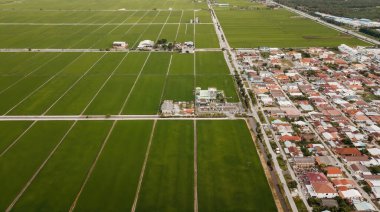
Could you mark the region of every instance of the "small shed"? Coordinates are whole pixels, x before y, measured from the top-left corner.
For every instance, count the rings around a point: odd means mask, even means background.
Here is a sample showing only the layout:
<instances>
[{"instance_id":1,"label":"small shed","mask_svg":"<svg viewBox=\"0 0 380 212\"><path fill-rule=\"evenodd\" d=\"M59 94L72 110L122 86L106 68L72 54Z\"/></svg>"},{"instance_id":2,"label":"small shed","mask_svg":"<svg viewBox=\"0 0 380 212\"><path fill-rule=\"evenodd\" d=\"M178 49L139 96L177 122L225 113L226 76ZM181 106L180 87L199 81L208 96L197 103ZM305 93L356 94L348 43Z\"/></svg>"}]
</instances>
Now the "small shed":
<instances>
[{"instance_id":1,"label":"small shed","mask_svg":"<svg viewBox=\"0 0 380 212\"><path fill-rule=\"evenodd\" d=\"M113 44L113 48L120 49L124 49L128 48L128 44L126 42L122 41L114 41Z\"/></svg>"}]
</instances>

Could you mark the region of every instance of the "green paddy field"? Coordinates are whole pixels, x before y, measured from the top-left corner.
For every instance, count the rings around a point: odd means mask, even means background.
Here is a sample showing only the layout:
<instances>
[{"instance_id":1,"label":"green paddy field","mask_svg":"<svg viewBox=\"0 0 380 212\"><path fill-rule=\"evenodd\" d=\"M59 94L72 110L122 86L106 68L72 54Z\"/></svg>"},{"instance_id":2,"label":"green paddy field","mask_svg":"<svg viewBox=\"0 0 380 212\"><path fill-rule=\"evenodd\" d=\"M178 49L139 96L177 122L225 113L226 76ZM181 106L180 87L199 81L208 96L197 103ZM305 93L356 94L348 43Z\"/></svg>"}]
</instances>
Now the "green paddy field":
<instances>
[{"instance_id":1,"label":"green paddy field","mask_svg":"<svg viewBox=\"0 0 380 212\"><path fill-rule=\"evenodd\" d=\"M162 100L192 101L194 97L193 92L196 85L204 88L211 87L217 87L224 90L233 101L238 101L233 79L230 74L221 52L201 52L194 54L162 53L151 52L129 53L100 52L98 53L0 53L0 83L0 99L4 99L0 105L0 114L7 115L104 115L108 114L115 115L122 114L141 115L158 114Z\"/></svg>"},{"instance_id":2,"label":"green paddy field","mask_svg":"<svg viewBox=\"0 0 380 212\"><path fill-rule=\"evenodd\" d=\"M341 44L346 44L352 46L362 45L367 46L369 44L343 33L334 30L315 22L283 9L278 9L272 10L263 8L247 10L228 10L224 8L216 11L216 13L231 46L235 48L247 48L270 47L288 48L315 47L335 47Z\"/></svg>"},{"instance_id":3,"label":"green paddy field","mask_svg":"<svg viewBox=\"0 0 380 212\"><path fill-rule=\"evenodd\" d=\"M162 100L193 101L195 87L216 87L224 91L231 102L239 101L234 80L224 58L207 5L205 0L113 0L101 1L83 0L75 1L41 0L0 0L0 116L42 116L99 115L103 117L110 115L158 115ZM275 203L250 133L244 120L159 120L153 118L149 120L123 121L102 120L72 121L0 121L0 210L25 211L243 211L277 211ZM241 0L227 0L231 7L215 9L227 38L232 47L250 48L259 46L282 47L336 46L342 43L353 45L364 45L360 41L283 10L268 10L262 5ZM140 41L147 39L156 41L163 38L169 41L194 41L198 51L194 54L181 54L174 52L115 52L105 51L115 41L126 41L133 50ZM56 52L5 52L5 50L24 49L52 49ZM100 50L96 52L60 52L56 49L83 49ZM199 16L199 25L189 22Z\"/></svg>"},{"instance_id":4,"label":"green paddy field","mask_svg":"<svg viewBox=\"0 0 380 212\"><path fill-rule=\"evenodd\" d=\"M4 210L13 203L13 211L67 211L71 208L77 211L127 211L135 204L136 211L194 211L194 154L198 154L198 203L199 211L213 211L226 210L275 211L276 207L252 140L244 121L162 121L80 121L0 122L1 147L0 152L0 196L0 210ZM194 139L198 140L198 149L194 151ZM137 187L141 186L140 193L136 195ZM145 176L140 178L142 170Z\"/></svg>"}]
</instances>

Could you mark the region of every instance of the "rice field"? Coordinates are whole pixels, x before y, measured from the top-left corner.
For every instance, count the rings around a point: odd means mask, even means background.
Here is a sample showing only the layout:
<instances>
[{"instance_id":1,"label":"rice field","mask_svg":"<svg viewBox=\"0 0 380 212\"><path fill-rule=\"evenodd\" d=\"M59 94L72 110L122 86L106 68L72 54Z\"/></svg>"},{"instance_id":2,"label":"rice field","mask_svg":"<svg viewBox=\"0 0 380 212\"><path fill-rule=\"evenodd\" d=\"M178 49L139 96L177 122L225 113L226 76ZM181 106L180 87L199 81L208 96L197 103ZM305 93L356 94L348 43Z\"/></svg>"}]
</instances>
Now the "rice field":
<instances>
[{"instance_id":1,"label":"rice field","mask_svg":"<svg viewBox=\"0 0 380 212\"><path fill-rule=\"evenodd\" d=\"M210 48L219 46L214 28L211 21L210 14L207 10L189 10L159 11L155 10L135 11L72 11L68 12L56 11L28 11L22 12L15 10L9 11L1 11L0 16L0 48L51 49L104 49L112 48L112 41L125 41L129 44L130 50L136 48L139 42L143 40L151 40L156 41L160 39L166 39L170 42L196 41L197 48ZM195 25L190 23L190 19L195 19L193 18L198 17L201 23Z\"/></svg>"},{"instance_id":2,"label":"rice field","mask_svg":"<svg viewBox=\"0 0 380 212\"><path fill-rule=\"evenodd\" d=\"M362 45L367 46L368 44L350 36L334 30L283 9L272 10L264 8L259 9L243 10L229 10L225 9L217 10L216 12L222 27L231 46L235 48L247 48L270 47L288 48L303 47L335 47L343 43L352 46Z\"/></svg>"},{"instance_id":3,"label":"rice field","mask_svg":"<svg viewBox=\"0 0 380 212\"><path fill-rule=\"evenodd\" d=\"M0 103L0 113L4 115L113 115L124 114L135 115L158 114L162 100L190 101L194 99L193 92L196 86L206 87L216 87L225 91L226 95L234 101L238 100L233 81L221 52L201 52L193 54L133 52L129 53L121 52L100 52L96 53L0 53L0 81L6 82L0 85L0 99L8 99ZM20 62L19 58L23 58Z\"/></svg>"},{"instance_id":4,"label":"rice field","mask_svg":"<svg viewBox=\"0 0 380 212\"><path fill-rule=\"evenodd\" d=\"M11 209L15 211L67 211L71 208L75 211L124 211L134 208L138 211L169 211L173 210L194 211L194 207L199 204L199 211L238 210L275 211L276 209L256 151L244 121L164 121L75 121L0 122L0 134L6 143L0 150L0 196L0 210ZM199 201L194 202L194 178L198 178L198 191ZM198 175L194 171L194 154L198 154ZM15 127L15 131L9 131L9 126ZM194 149L197 141L198 148ZM236 181L236 177L242 180Z\"/></svg>"}]
</instances>

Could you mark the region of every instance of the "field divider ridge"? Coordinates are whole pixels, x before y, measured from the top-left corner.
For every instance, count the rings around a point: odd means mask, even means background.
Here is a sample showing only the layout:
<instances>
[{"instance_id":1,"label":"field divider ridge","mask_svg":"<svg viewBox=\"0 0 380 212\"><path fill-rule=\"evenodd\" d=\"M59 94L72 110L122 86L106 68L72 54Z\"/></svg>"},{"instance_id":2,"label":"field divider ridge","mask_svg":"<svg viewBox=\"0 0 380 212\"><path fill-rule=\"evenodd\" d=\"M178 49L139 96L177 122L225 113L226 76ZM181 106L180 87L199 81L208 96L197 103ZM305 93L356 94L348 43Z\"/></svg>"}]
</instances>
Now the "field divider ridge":
<instances>
[{"instance_id":1,"label":"field divider ridge","mask_svg":"<svg viewBox=\"0 0 380 212\"><path fill-rule=\"evenodd\" d=\"M183 17L183 15L184 11L182 10L181 9L181 14L179 23L178 24L176 35L174 41L176 41L178 37L179 31Z\"/></svg>"},{"instance_id":2,"label":"field divider ridge","mask_svg":"<svg viewBox=\"0 0 380 212\"><path fill-rule=\"evenodd\" d=\"M113 70L106 80L105 80L101 86L97 91L93 97L85 107L82 111L80 115L83 115L88 108L96 98L106 85L109 81L114 75L114 74L116 71L127 57L129 53L126 53L124 57L122 58L118 64Z\"/></svg>"},{"instance_id":3,"label":"field divider ridge","mask_svg":"<svg viewBox=\"0 0 380 212\"><path fill-rule=\"evenodd\" d=\"M140 70L138 76L137 74L136 80L135 80L133 85L124 102L119 112L119 116L122 113L125 108L126 105L132 93L133 92L136 85L144 69L151 54L151 52L150 51L143 65ZM164 29L165 25L163 25L156 39L156 43L157 42L162 33L163 29ZM166 20L166 22L167 22L171 14L171 12L170 12ZM157 18L158 12L157 14L153 21ZM144 34L142 33L141 33L140 37ZM147 30L147 29L148 28L144 29Z\"/></svg>"},{"instance_id":4,"label":"field divider ridge","mask_svg":"<svg viewBox=\"0 0 380 212\"><path fill-rule=\"evenodd\" d=\"M105 147L108 142L111 135L118 121L116 120L117 121L113 121L113 123L106 137L103 142L101 147L96 157L89 170L83 183L71 206L70 207L69 211L71 212L74 211L74 210L81 195L96 166L97 163Z\"/></svg>"},{"instance_id":5,"label":"field divider ridge","mask_svg":"<svg viewBox=\"0 0 380 212\"><path fill-rule=\"evenodd\" d=\"M145 171L147 162L149 157L151 146L153 139L156 127L157 120L154 120L154 121L148 145L145 155L144 162L141 171L137 188L133 204L131 210L131 212L135 212L136 210L137 205L139 197L139 194L141 189L142 183L144 176Z\"/></svg>"},{"instance_id":6,"label":"field divider ridge","mask_svg":"<svg viewBox=\"0 0 380 212\"><path fill-rule=\"evenodd\" d=\"M44 111L42 115L46 115L50 110L52 108L68 93L71 89L75 87L77 83L83 79L98 63L107 53L104 53L91 67L86 70L86 72L79 77L66 91L46 110Z\"/></svg>"},{"instance_id":7,"label":"field divider ridge","mask_svg":"<svg viewBox=\"0 0 380 212\"><path fill-rule=\"evenodd\" d=\"M193 120L194 135L194 153L193 157L194 161L193 160L194 166L194 212L198 212L198 165L197 148L198 139L197 134L197 127L196 120Z\"/></svg>"},{"instance_id":8,"label":"field divider ridge","mask_svg":"<svg viewBox=\"0 0 380 212\"><path fill-rule=\"evenodd\" d=\"M163 100L164 95L166 88L167 81L171 67L173 55L172 53L170 56L168 67L167 70L165 77L165 80L163 86L163 87L160 98L159 106L160 106Z\"/></svg>"},{"instance_id":9,"label":"field divider ridge","mask_svg":"<svg viewBox=\"0 0 380 212\"><path fill-rule=\"evenodd\" d=\"M0 91L0 95L1 94L18 84L20 82L34 73L39 70L47 64L54 60L55 59L59 56L61 55L59 54L56 55L48 60L42 63L41 65L34 69L30 72L27 74L23 76L19 79L7 87Z\"/></svg>"},{"instance_id":10,"label":"field divider ridge","mask_svg":"<svg viewBox=\"0 0 380 212\"><path fill-rule=\"evenodd\" d=\"M64 52L60 52L62 53L58 54L52 58L45 62L40 66L35 69L31 72L18 80L10 85L6 88L1 91L0 90L0 94L4 93L7 90L11 88L16 85L24 79L28 77L37 71L44 66L60 56ZM93 15L88 17L85 19L81 21L83 21L87 20L95 16ZM73 45L73 46L79 43L82 40L80 40ZM84 54L81 54L75 59L74 60L78 59L79 57L83 55ZM75 34L83 30L83 29L80 30L74 33Z\"/></svg>"},{"instance_id":11,"label":"field divider ridge","mask_svg":"<svg viewBox=\"0 0 380 212\"><path fill-rule=\"evenodd\" d=\"M26 133L37 123L37 121L33 121L33 123L25 130L9 145L8 146L2 153L1 151L0 158L8 152L10 148L11 149Z\"/></svg>"},{"instance_id":12,"label":"field divider ridge","mask_svg":"<svg viewBox=\"0 0 380 212\"><path fill-rule=\"evenodd\" d=\"M5 113L1 116L5 116L21 104L34 94L37 92L52 80L56 78L59 75L65 71L67 67L68 67L80 58L84 53L83 53L79 55L73 60L67 64L52 76L48 79L42 84L31 92L25 97L11 108Z\"/></svg>"}]
</instances>

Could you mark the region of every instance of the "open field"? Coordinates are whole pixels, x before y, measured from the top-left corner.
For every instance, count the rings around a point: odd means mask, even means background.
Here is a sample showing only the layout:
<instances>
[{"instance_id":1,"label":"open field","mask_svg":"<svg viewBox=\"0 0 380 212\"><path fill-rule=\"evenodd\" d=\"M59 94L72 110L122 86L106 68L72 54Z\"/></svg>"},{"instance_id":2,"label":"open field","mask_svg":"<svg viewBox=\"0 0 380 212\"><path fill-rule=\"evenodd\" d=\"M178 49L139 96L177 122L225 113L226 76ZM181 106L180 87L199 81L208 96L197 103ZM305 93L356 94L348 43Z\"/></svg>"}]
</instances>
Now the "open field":
<instances>
[{"instance_id":1,"label":"open field","mask_svg":"<svg viewBox=\"0 0 380 212\"><path fill-rule=\"evenodd\" d=\"M203 8L207 8L206 1L204 0L195 1L191 0L111 0L103 1L100 3L97 1L87 0L83 0L72 2L63 1L55 0L0 0L0 9L9 9L32 10L47 10L51 9L58 10L112 10L126 9L128 10L139 9L166 9L170 8L177 9L186 9Z\"/></svg>"},{"instance_id":2,"label":"open field","mask_svg":"<svg viewBox=\"0 0 380 212\"><path fill-rule=\"evenodd\" d=\"M129 43L130 48L136 48L140 40L151 40L156 41L164 38L171 42L197 41L196 46L200 48L218 47L217 39L214 28L212 24L209 12L205 10L193 11L184 11L95 11L73 12L48 11L26 12L31 17L26 19L27 16L20 16L20 12L10 11L5 11L4 18L0 19L0 38L3 42L0 43L0 48L49 48L58 49L62 48L81 49L91 48L94 49L103 49L110 48L113 41L125 41ZM190 24L190 18L199 17L202 23L197 25Z\"/></svg>"},{"instance_id":3,"label":"open field","mask_svg":"<svg viewBox=\"0 0 380 212\"><path fill-rule=\"evenodd\" d=\"M20 122L0 122L0 131L3 137L9 140L0 153L0 196L0 210L4 211L12 203L14 211L66 211L74 205L76 211L107 210L129 210L136 201L137 211L154 210L173 210L179 208L183 211L193 211L194 195L194 136L198 136L198 187L200 211L226 209L237 210L241 209L273 211L274 204L255 149L244 122L240 121L197 121L197 135L194 135L193 121L164 121L153 124L153 121L82 121L74 122L70 121ZM141 187L136 197L140 174L144 171ZM15 127L17 131L8 131L8 125ZM30 124L34 125L23 133ZM242 180L236 181L237 176ZM14 137L20 137L17 141Z\"/></svg>"},{"instance_id":4,"label":"open field","mask_svg":"<svg viewBox=\"0 0 380 212\"><path fill-rule=\"evenodd\" d=\"M287 11L284 9L271 10L267 9L242 10L243 11L233 10L217 10L217 15L229 42L232 47L239 48L276 47L334 47L343 43L354 46L359 45L368 45L368 44L350 36L339 32Z\"/></svg>"},{"instance_id":5,"label":"open field","mask_svg":"<svg viewBox=\"0 0 380 212\"><path fill-rule=\"evenodd\" d=\"M204 88L215 86L225 91L226 95L233 101L238 101L235 89L233 79L228 70L221 52L200 52L195 54L159 53L139 52L141 53L0 53L0 81L5 83L0 85L0 98L8 101L0 101L0 113L6 115L82 115L131 114L157 114L162 100L169 99L187 101L193 100L194 86L200 86Z\"/></svg>"},{"instance_id":6,"label":"open field","mask_svg":"<svg viewBox=\"0 0 380 212\"><path fill-rule=\"evenodd\" d=\"M235 122L227 122L197 121L198 133L198 184L199 206L199 211L275 211L276 207L273 200L272 194L258 156L248 130L243 121Z\"/></svg>"},{"instance_id":7,"label":"open field","mask_svg":"<svg viewBox=\"0 0 380 212\"><path fill-rule=\"evenodd\" d=\"M193 137L193 121L162 121L157 123L154 136L152 142L152 147L150 151L149 160L146 169L139 199L137 206L137 211L193 211L193 204L194 192L193 181L194 183L193 156L194 152L193 147L194 138Z\"/></svg>"}]
</instances>

